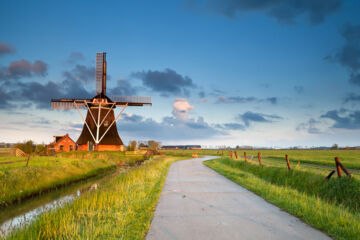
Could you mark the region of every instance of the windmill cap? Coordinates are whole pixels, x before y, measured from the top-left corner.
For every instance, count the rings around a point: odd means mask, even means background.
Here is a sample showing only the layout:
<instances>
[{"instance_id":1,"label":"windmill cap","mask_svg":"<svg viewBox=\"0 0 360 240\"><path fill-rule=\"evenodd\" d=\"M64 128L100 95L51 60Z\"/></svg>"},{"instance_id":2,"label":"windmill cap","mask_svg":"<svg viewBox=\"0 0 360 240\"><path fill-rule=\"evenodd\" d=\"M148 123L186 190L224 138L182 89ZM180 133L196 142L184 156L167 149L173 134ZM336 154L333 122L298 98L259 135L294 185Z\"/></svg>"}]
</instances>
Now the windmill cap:
<instances>
[{"instance_id":1,"label":"windmill cap","mask_svg":"<svg viewBox=\"0 0 360 240\"><path fill-rule=\"evenodd\" d=\"M93 101L95 99L106 99L108 103L113 103L113 102L109 97L102 93L101 93L97 95L90 100Z\"/></svg>"}]
</instances>

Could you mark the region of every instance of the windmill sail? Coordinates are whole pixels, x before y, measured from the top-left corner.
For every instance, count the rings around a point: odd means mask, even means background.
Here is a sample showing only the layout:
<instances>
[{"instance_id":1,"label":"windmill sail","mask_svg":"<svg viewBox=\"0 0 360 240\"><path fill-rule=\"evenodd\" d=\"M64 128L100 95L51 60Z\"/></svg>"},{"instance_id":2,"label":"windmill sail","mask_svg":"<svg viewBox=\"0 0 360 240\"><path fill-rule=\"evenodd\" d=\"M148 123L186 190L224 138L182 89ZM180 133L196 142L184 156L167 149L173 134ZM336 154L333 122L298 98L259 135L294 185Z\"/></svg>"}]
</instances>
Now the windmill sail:
<instances>
[{"instance_id":1,"label":"windmill sail","mask_svg":"<svg viewBox=\"0 0 360 240\"><path fill-rule=\"evenodd\" d=\"M96 56L96 95L103 94L101 95L106 95L106 54L105 52L103 53L97 53Z\"/></svg>"},{"instance_id":2,"label":"windmill sail","mask_svg":"<svg viewBox=\"0 0 360 240\"><path fill-rule=\"evenodd\" d=\"M129 106L137 106L152 105L152 102L151 97L137 96L112 96L111 98L116 104L116 106L121 106L125 104L126 104Z\"/></svg>"},{"instance_id":3,"label":"windmill sail","mask_svg":"<svg viewBox=\"0 0 360 240\"><path fill-rule=\"evenodd\" d=\"M86 103L92 100L84 99L52 99L51 102L51 108L54 109L63 109L61 110L74 109L78 108L82 109L86 108Z\"/></svg>"}]
</instances>

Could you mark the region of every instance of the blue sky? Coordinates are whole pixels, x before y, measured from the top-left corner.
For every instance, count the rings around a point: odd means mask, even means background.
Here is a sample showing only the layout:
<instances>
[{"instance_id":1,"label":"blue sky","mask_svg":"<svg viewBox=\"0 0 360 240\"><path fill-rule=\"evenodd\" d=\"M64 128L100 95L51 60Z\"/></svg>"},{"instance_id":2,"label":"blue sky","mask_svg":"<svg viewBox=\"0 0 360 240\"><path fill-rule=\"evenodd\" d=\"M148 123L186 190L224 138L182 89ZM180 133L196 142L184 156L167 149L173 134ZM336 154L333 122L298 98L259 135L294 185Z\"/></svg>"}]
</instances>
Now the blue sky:
<instances>
[{"instance_id":1,"label":"blue sky","mask_svg":"<svg viewBox=\"0 0 360 240\"><path fill-rule=\"evenodd\" d=\"M94 93L94 74L95 52L107 51L108 65L108 93L115 95L141 95L153 97L153 107L129 108L118 122L119 132L124 141L154 139L166 144L200 144L208 146L243 145L277 147L300 146L359 145L360 127L360 19L359 14L360 2L355 0L282 1L242 0L233 1L207 0L178 1L86 1L0 1L0 132L0 141L15 142L30 139L40 142L50 142L53 135L69 133L76 141L81 129L81 118L77 112L54 111L50 109L50 99L60 97L92 97Z\"/></svg>"}]
</instances>

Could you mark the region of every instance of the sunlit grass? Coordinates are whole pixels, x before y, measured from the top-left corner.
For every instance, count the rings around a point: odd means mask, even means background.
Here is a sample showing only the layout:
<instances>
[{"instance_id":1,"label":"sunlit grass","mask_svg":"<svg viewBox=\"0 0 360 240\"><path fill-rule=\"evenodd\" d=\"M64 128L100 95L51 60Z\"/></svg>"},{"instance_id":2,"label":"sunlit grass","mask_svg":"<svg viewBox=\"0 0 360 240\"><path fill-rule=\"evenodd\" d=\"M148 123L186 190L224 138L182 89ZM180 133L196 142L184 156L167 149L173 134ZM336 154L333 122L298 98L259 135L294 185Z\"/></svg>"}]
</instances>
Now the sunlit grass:
<instances>
[{"instance_id":1,"label":"sunlit grass","mask_svg":"<svg viewBox=\"0 0 360 240\"><path fill-rule=\"evenodd\" d=\"M102 186L97 190L83 195L72 203L61 209L43 214L34 222L30 226L12 234L8 239L119 239L143 239L150 226L151 220L169 168L172 162L183 159L183 157L158 156L153 159L145 162L142 166L131 168L126 172L114 178Z\"/></svg>"},{"instance_id":2,"label":"sunlit grass","mask_svg":"<svg viewBox=\"0 0 360 240\"><path fill-rule=\"evenodd\" d=\"M302 219L311 225L327 233L337 239L359 239L360 233L360 216L359 212L360 200L360 184L358 180L345 178L341 179L333 179L329 181L324 180L324 176L312 171L300 171L296 169L289 171L282 167L269 167L263 166L231 160L227 158L206 161L205 164L228 178L254 192L265 199L294 215Z\"/></svg>"},{"instance_id":3,"label":"sunlit grass","mask_svg":"<svg viewBox=\"0 0 360 240\"><path fill-rule=\"evenodd\" d=\"M0 165L0 205L8 204L16 200L21 199L48 189L91 176L95 175L107 169L115 168L117 164L132 164L139 160L143 160L143 156L126 156L122 153L81 153L64 154L54 157L32 157L27 168L25 162L20 162L22 158L9 157L14 163ZM3 162L5 157L0 157Z\"/></svg>"}]
</instances>

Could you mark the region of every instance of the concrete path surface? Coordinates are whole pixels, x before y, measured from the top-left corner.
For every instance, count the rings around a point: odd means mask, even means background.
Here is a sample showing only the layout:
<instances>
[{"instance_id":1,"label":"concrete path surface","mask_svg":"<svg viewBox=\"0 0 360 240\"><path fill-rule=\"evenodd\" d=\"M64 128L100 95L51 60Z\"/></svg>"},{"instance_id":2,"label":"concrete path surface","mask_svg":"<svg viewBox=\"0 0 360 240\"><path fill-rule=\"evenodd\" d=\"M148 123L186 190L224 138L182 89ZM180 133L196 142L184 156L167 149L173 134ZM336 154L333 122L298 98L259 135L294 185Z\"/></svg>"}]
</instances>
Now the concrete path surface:
<instances>
[{"instance_id":1,"label":"concrete path surface","mask_svg":"<svg viewBox=\"0 0 360 240\"><path fill-rule=\"evenodd\" d=\"M228 239L234 240L241 239L330 239L327 235L309 226L293 216L283 211L242 187L229 180L202 164L202 161L210 159L213 157L200 158L176 162L171 166L146 239L151 240L195 240Z\"/></svg>"}]
</instances>

